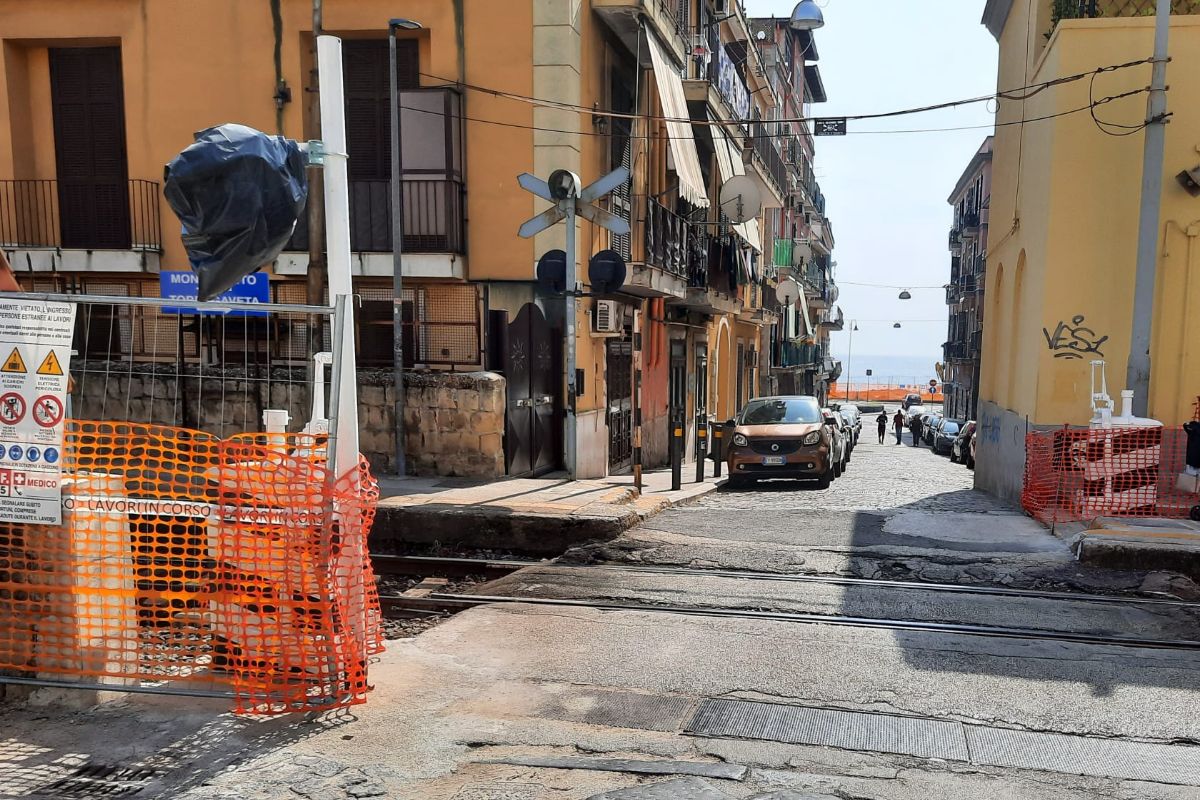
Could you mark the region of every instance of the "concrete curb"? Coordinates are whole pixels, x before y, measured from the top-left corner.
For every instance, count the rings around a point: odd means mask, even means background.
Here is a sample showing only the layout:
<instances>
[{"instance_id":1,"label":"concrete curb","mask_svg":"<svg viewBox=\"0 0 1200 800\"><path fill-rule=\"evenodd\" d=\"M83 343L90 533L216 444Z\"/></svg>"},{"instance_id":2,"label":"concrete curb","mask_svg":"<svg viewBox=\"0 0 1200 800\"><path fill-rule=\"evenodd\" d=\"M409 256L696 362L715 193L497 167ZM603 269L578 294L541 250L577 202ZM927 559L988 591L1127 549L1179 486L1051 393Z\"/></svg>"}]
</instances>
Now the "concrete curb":
<instances>
[{"instance_id":1,"label":"concrete curb","mask_svg":"<svg viewBox=\"0 0 1200 800\"><path fill-rule=\"evenodd\" d=\"M556 555L586 543L608 541L668 508L692 502L716 490L719 484L708 483L683 496L675 498L639 496L634 489L621 487L605 495L604 500L590 504L573 513L520 511L496 505L422 504L380 504L367 544L371 550L383 551L430 545L515 551L537 555Z\"/></svg>"}]
</instances>

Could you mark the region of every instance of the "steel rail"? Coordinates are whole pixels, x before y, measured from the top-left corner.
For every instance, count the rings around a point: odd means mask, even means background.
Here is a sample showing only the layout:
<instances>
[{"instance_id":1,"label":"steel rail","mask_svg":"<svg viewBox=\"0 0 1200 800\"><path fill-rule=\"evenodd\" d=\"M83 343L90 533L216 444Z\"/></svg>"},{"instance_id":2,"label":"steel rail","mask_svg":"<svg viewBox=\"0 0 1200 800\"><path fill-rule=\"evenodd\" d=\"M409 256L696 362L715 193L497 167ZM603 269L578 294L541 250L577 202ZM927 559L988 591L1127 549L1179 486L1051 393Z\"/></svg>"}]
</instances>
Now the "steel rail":
<instances>
[{"instance_id":1,"label":"steel rail","mask_svg":"<svg viewBox=\"0 0 1200 800\"><path fill-rule=\"evenodd\" d=\"M1046 641L1114 647L1192 651L1200 650L1200 641L1182 640L1153 640L1092 634L1048 631L1024 628L882 619L794 612L773 612L720 608L688 607L586 600L442 594L436 593L423 598L384 595L380 599L385 608L409 610L455 612L486 605L513 604L584 608L606 611L623 611L734 619L749 619L765 621L974 636L980 637Z\"/></svg>"},{"instance_id":2,"label":"steel rail","mask_svg":"<svg viewBox=\"0 0 1200 800\"><path fill-rule=\"evenodd\" d=\"M789 582L967 594L989 596L1115 604L1157 605L1200 609L1200 602L1162 598L1136 597L993 587L824 575L775 573L738 570L713 570L682 567L609 563L597 564L572 564L543 561L476 559L457 557L439 557L372 555L377 571L397 575L396 569L411 568L410 574L425 574L426 570L439 575L451 573L457 576L496 573L508 574L526 568L556 568L687 576L705 576L769 582Z\"/></svg>"}]
</instances>

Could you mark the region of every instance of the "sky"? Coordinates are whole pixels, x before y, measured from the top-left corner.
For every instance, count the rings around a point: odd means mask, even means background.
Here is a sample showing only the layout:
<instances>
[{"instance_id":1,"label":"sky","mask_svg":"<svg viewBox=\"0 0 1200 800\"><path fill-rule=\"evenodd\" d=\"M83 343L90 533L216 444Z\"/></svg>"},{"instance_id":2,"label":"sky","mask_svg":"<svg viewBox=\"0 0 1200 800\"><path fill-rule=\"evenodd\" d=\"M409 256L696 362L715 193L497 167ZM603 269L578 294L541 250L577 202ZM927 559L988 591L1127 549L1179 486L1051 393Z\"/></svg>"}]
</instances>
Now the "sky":
<instances>
[{"instance_id":1,"label":"sky","mask_svg":"<svg viewBox=\"0 0 1200 800\"><path fill-rule=\"evenodd\" d=\"M875 121L849 122L849 136L817 138L815 167L836 241L833 258L847 330L832 335L833 351L856 381L870 367L876 376L932 378L947 335L945 293L941 287L949 280L950 258L947 241L953 213L946 198L989 131L994 116L986 102L954 109ZM998 45L980 22L985 0L922 0L913 3L888 0L817 0L824 10L825 26L815 32L820 70L829 100L812 108L818 116L844 116L894 110L995 93ZM788 17L797 0L744 0L748 15ZM865 132L962 126L986 126L975 130L901 134ZM853 282L913 287L911 301L898 300L899 289L861 287ZM860 320L850 353L851 319Z\"/></svg>"}]
</instances>

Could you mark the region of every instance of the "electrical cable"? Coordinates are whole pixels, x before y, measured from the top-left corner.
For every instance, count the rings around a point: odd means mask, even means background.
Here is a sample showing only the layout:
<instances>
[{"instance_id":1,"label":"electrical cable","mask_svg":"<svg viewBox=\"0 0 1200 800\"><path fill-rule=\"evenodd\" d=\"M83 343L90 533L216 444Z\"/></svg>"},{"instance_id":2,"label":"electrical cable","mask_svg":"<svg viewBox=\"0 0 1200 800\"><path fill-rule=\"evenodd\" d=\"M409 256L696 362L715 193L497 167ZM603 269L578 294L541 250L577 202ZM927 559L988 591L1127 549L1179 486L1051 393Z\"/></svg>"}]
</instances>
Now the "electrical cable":
<instances>
[{"instance_id":1,"label":"electrical cable","mask_svg":"<svg viewBox=\"0 0 1200 800\"><path fill-rule=\"evenodd\" d=\"M1047 120L1082 112L1127 97L1149 92L1148 87L1102 98L1095 103L1052 114L1020 120L979 125L916 129L901 129L870 131L847 131L852 135L881 135L947 132L968 130L987 129ZM606 132L571 130L488 119L458 114L457 118L465 121L517 129L595 137L606 137L612 135ZM738 139L746 140L787 138L791 134L773 133L742 135ZM401 105L402 110L438 116L449 116L450 112ZM665 134L652 138L668 140L693 138L691 137L676 137ZM651 138L649 132L636 138Z\"/></svg>"},{"instance_id":2,"label":"electrical cable","mask_svg":"<svg viewBox=\"0 0 1200 800\"><path fill-rule=\"evenodd\" d=\"M663 122L683 122L707 126L770 122L774 124L808 123L825 117L799 117L770 120L757 120L701 121L656 115L644 115L607 111L581 105L546 99L469 83L453 81L438 75L421 72L421 76L442 82L440 86L432 88L456 87L515 101L559 109L591 114L595 117L634 119ZM1020 87L995 92L991 94L884 112L840 116L836 118L854 121L887 118L954 108L961 106L1001 99L1016 101L1028 99L1050 88L1090 77L1102 72L1116 71L1152 62L1151 58L1103 66L1095 69Z\"/></svg>"}]
</instances>

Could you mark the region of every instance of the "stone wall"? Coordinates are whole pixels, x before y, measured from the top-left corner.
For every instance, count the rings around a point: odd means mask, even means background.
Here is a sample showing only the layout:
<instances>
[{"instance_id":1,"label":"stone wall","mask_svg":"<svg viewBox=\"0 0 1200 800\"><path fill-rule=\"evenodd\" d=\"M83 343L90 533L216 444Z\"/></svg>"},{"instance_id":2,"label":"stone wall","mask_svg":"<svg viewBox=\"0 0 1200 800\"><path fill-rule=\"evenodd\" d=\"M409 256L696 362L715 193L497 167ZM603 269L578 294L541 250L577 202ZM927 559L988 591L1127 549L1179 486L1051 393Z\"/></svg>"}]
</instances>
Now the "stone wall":
<instances>
[{"instance_id":1,"label":"stone wall","mask_svg":"<svg viewBox=\"0 0 1200 800\"><path fill-rule=\"evenodd\" d=\"M264 409L287 409L292 421L288 430L299 431L310 418L311 401L305 368L239 367L198 371L190 364L182 374L175 364L135 364L111 362L75 361L72 370L77 387L71 398L71 416L78 419L142 422L203 430L222 436L261 431ZM503 377L489 372L464 373L416 372L406 374L406 452L409 474L488 478L502 477L505 472L503 438L505 428L506 384ZM359 370L360 449L377 474L395 474L393 374L390 370Z\"/></svg>"},{"instance_id":2,"label":"stone wall","mask_svg":"<svg viewBox=\"0 0 1200 800\"><path fill-rule=\"evenodd\" d=\"M505 472L503 438L505 429L506 383L502 376L488 372L461 373L416 372L405 375L406 416L405 421L407 467L409 474L488 478L504 477ZM373 379L360 373L360 427L362 451L377 472L394 474L394 389L390 372Z\"/></svg>"}]
</instances>

